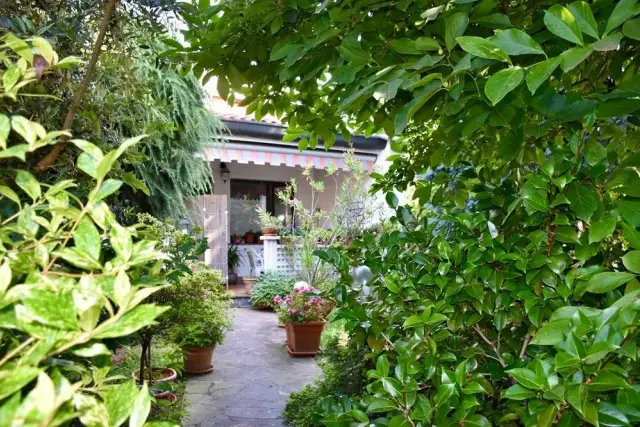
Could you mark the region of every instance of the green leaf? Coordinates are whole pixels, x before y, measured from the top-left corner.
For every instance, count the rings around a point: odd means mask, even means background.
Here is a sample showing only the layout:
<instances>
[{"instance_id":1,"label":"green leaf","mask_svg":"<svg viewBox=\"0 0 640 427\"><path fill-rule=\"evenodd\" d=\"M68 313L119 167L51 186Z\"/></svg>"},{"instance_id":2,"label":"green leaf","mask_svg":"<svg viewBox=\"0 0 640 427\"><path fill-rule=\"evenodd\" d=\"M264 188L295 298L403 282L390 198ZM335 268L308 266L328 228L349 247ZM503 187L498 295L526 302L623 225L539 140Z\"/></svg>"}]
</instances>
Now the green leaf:
<instances>
[{"instance_id":1,"label":"green leaf","mask_svg":"<svg viewBox=\"0 0 640 427\"><path fill-rule=\"evenodd\" d=\"M524 77L524 71L519 67L509 67L511 68L504 69L496 73L489 78L485 86L485 93L492 103L494 106L507 95L511 91L517 87L522 81Z\"/></svg>"},{"instance_id":2,"label":"green leaf","mask_svg":"<svg viewBox=\"0 0 640 427\"><path fill-rule=\"evenodd\" d=\"M592 44L593 49L597 51L604 52L617 50L620 45L622 38L622 33L612 34L607 36L600 40Z\"/></svg>"},{"instance_id":3,"label":"green leaf","mask_svg":"<svg viewBox=\"0 0 640 427\"><path fill-rule=\"evenodd\" d=\"M616 201L616 205L621 214L626 221L633 226L636 227L640 226L640 200L627 198L621 198Z\"/></svg>"},{"instance_id":4,"label":"green leaf","mask_svg":"<svg viewBox=\"0 0 640 427\"><path fill-rule=\"evenodd\" d=\"M633 19L635 20L630 20L624 23L622 31L624 36L636 40L640 40L640 19Z\"/></svg>"},{"instance_id":5,"label":"green leaf","mask_svg":"<svg viewBox=\"0 0 640 427\"><path fill-rule=\"evenodd\" d=\"M601 142L594 138L589 138L585 145L585 149L584 153L585 159L589 165L594 166L596 165L606 158L607 154L606 148L602 144Z\"/></svg>"},{"instance_id":6,"label":"green leaf","mask_svg":"<svg viewBox=\"0 0 640 427\"><path fill-rule=\"evenodd\" d=\"M115 251L124 261L128 261L132 255L133 245L131 234L123 227L117 223L112 226L110 233L110 241L112 246Z\"/></svg>"},{"instance_id":7,"label":"green leaf","mask_svg":"<svg viewBox=\"0 0 640 427\"><path fill-rule=\"evenodd\" d=\"M432 400L435 407L440 407L447 403L454 393L456 385L454 384L442 384L437 387L437 391Z\"/></svg>"},{"instance_id":8,"label":"green leaf","mask_svg":"<svg viewBox=\"0 0 640 427\"><path fill-rule=\"evenodd\" d=\"M403 324L403 328L405 329L419 327L424 325L424 321L421 317L417 315L413 315L413 316L408 317Z\"/></svg>"},{"instance_id":9,"label":"green leaf","mask_svg":"<svg viewBox=\"0 0 640 427\"><path fill-rule=\"evenodd\" d=\"M557 36L574 43L581 45L583 44L582 32L576 19L569 10L559 4L555 4L545 12L544 18L544 22L549 31Z\"/></svg>"},{"instance_id":10,"label":"green leaf","mask_svg":"<svg viewBox=\"0 0 640 427\"><path fill-rule=\"evenodd\" d=\"M606 25L605 34L610 33L614 29L638 13L636 5L637 0L620 0L617 4L609 18Z\"/></svg>"},{"instance_id":11,"label":"green leaf","mask_svg":"<svg viewBox=\"0 0 640 427\"><path fill-rule=\"evenodd\" d=\"M370 54L364 51L361 47L360 43L355 35L349 35L344 39L342 43L338 48L341 56L355 66L362 65L366 64L372 60Z\"/></svg>"},{"instance_id":12,"label":"green leaf","mask_svg":"<svg viewBox=\"0 0 640 427\"><path fill-rule=\"evenodd\" d=\"M75 246L78 250L85 252L95 260L100 260L101 239L100 234L92 221L87 217L83 217L73 234L73 238Z\"/></svg>"},{"instance_id":13,"label":"green leaf","mask_svg":"<svg viewBox=\"0 0 640 427\"><path fill-rule=\"evenodd\" d=\"M532 391L518 384L512 386L503 393L503 398L514 400L525 400L533 397L536 395Z\"/></svg>"},{"instance_id":14,"label":"green leaf","mask_svg":"<svg viewBox=\"0 0 640 427\"><path fill-rule=\"evenodd\" d=\"M395 128L395 133L398 134L402 132L409 121L413 116L435 93L441 89L441 80L435 80L420 89L416 91L416 95L413 100L400 109L395 118L394 124Z\"/></svg>"},{"instance_id":15,"label":"green leaf","mask_svg":"<svg viewBox=\"0 0 640 427\"><path fill-rule=\"evenodd\" d=\"M545 54L544 50L529 35L522 31L517 29L509 29L498 32L491 40L491 41L509 55L540 54Z\"/></svg>"},{"instance_id":16,"label":"green leaf","mask_svg":"<svg viewBox=\"0 0 640 427\"><path fill-rule=\"evenodd\" d=\"M624 255L622 258L623 263L626 268L632 272L640 274L640 251L636 250L635 251L631 251Z\"/></svg>"},{"instance_id":17,"label":"green leaf","mask_svg":"<svg viewBox=\"0 0 640 427\"><path fill-rule=\"evenodd\" d=\"M560 55L561 61L561 68L565 73L571 70L577 66L585 60L593 51L593 46L588 46L586 47L576 47L568 50L564 52Z\"/></svg>"},{"instance_id":18,"label":"green leaf","mask_svg":"<svg viewBox=\"0 0 640 427\"><path fill-rule=\"evenodd\" d=\"M528 88L533 95L541 84L545 82L551 75L561 62L562 58L560 56L540 62L534 65L530 68L526 78Z\"/></svg>"},{"instance_id":19,"label":"green leaf","mask_svg":"<svg viewBox=\"0 0 640 427\"><path fill-rule=\"evenodd\" d=\"M463 387L462 388L462 392L465 394L473 394L484 393L488 393L487 391L480 383L476 382L470 382L470 383Z\"/></svg>"},{"instance_id":20,"label":"green leaf","mask_svg":"<svg viewBox=\"0 0 640 427\"><path fill-rule=\"evenodd\" d=\"M625 379L616 374L612 372L607 371L603 371L598 373L596 377L592 379L588 386L590 390L597 391L609 391L629 387L629 385Z\"/></svg>"},{"instance_id":21,"label":"green leaf","mask_svg":"<svg viewBox=\"0 0 640 427\"><path fill-rule=\"evenodd\" d=\"M134 404L139 393L138 389L134 381L132 380L109 389L103 396L104 401L109 417L110 425L118 426L125 422L132 412L134 407Z\"/></svg>"},{"instance_id":22,"label":"green leaf","mask_svg":"<svg viewBox=\"0 0 640 427\"><path fill-rule=\"evenodd\" d=\"M0 148L5 150L7 141L11 128L10 124L10 120L8 116L4 114L0 114Z\"/></svg>"},{"instance_id":23,"label":"green leaf","mask_svg":"<svg viewBox=\"0 0 640 427\"><path fill-rule=\"evenodd\" d=\"M510 374L515 380L523 386L532 389L536 389L541 390L543 387L544 381L539 378L536 373L528 369L522 368L517 368L505 371Z\"/></svg>"},{"instance_id":24,"label":"green leaf","mask_svg":"<svg viewBox=\"0 0 640 427\"><path fill-rule=\"evenodd\" d=\"M564 243L569 243L580 244L580 240L576 231L570 226L561 226L556 228L555 233L557 241Z\"/></svg>"},{"instance_id":25,"label":"green leaf","mask_svg":"<svg viewBox=\"0 0 640 427\"><path fill-rule=\"evenodd\" d=\"M446 19L445 24L445 44L448 51L451 51L456 45L458 41L457 39L464 34L469 22L469 19L467 14L463 12L459 12L452 15Z\"/></svg>"},{"instance_id":26,"label":"green leaf","mask_svg":"<svg viewBox=\"0 0 640 427\"><path fill-rule=\"evenodd\" d=\"M95 201L101 200L116 192L122 185L123 181L112 179L108 179L102 183L100 187L95 194L91 199Z\"/></svg>"},{"instance_id":27,"label":"green leaf","mask_svg":"<svg viewBox=\"0 0 640 427\"><path fill-rule=\"evenodd\" d=\"M473 55L484 58L498 60L498 61L507 62L509 61L509 56L499 47L490 40L474 36L463 36L456 39L463 50Z\"/></svg>"},{"instance_id":28,"label":"green leaf","mask_svg":"<svg viewBox=\"0 0 640 427\"><path fill-rule=\"evenodd\" d=\"M0 373L0 399L4 399L19 390L23 389L25 386L36 378L40 372L40 369L34 367L20 366L10 370L5 370Z\"/></svg>"},{"instance_id":29,"label":"green leaf","mask_svg":"<svg viewBox=\"0 0 640 427\"><path fill-rule=\"evenodd\" d=\"M624 237L626 238L632 248L636 249L640 249L640 232L634 227L630 225L625 222L622 222L623 232Z\"/></svg>"},{"instance_id":30,"label":"green leaf","mask_svg":"<svg viewBox=\"0 0 640 427\"><path fill-rule=\"evenodd\" d=\"M71 291L51 291L40 288L32 287L22 296L22 302L24 310L20 311L20 316L26 321L34 321L57 328L71 330L78 330L78 325L73 297Z\"/></svg>"},{"instance_id":31,"label":"green leaf","mask_svg":"<svg viewBox=\"0 0 640 427\"><path fill-rule=\"evenodd\" d=\"M586 286L586 290L593 293L605 293L615 289L625 284L636 277L634 274L623 272L602 272L604 273L599 273L591 277Z\"/></svg>"},{"instance_id":32,"label":"green leaf","mask_svg":"<svg viewBox=\"0 0 640 427\"><path fill-rule=\"evenodd\" d=\"M538 422L537 426L542 427L550 427L553 425L558 409L554 404L548 404L544 409L538 412L537 417Z\"/></svg>"},{"instance_id":33,"label":"green leaf","mask_svg":"<svg viewBox=\"0 0 640 427\"><path fill-rule=\"evenodd\" d=\"M150 196L150 191L146 184L141 180L137 178L134 174L130 172L125 172L121 177L122 181L125 183L135 191L138 190L142 191L145 195Z\"/></svg>"},{"instance_id":34,"label":"green leaf","mask_svg":"<svg viewBox=\"0 0 640 427\"><path fill-rule=\"evenodd\" d=\"M415 46L418 50L427 51L439 51L441 47L436 39L429 37L419 37L415 42Z\"/></svg>"},{"instance_id":35,"label":"green leaf","mask_svg":"<svg viewBox=\"0 0 640 427\"><path fill-rule=\"evenodd\" d=\"M577 217L584 220L588 220L596 210L598 205L598 198L595 189L591 186L587 186L574 181L568 186L567 197L571 203L571 210L575 213Z\"/></svg>"},{"instance_id":36,"label":"green leaf","mask_svg":"<svg viewBox=\"0 0 640 427\"><path fill-rule=\"evenodd\" d=\"M68 247L61 250L53 252L53 255L61 258L73 265L82 269L89 270L102 270L103 268L102 264L96 260L89 256L84 252L74 247Z\"/></svg>"},{"instance_id":37,"label":"green leaf","mask_svg":"<svg viewBox=\"0 0 640 427\"><path fill-rule=\"evenodd\" d=\"M37 179L31 174L21 169L16 175L15 181L18 186L35 202L41 195L41 190L40 185Z\"/></svg>"},{"instance_id":38,"label":"green leaf","mask_svg":"<svg viewBox=\"0 0 640 427\"><path fill-rule=\"evenodd\" d=\"M588 35L596 39L599 39L598 33L597 24L589 5L583 1L577 1L568 5L568 9L576 19L580 28L583 33Z\"/></svg>"},{"instance_id":39,"label":"green leaf","mask_svg":"<svg viewBox=\"0 0 640 427\"><path fill-rule=\"evenodd\" d=\"M478 414L474 414L464 420L464 426L479 427L491 427L492 424L483 416Z\"/></svg>"},{"instance_id":40,"label":"green leaf","mask_svg":"<svg viewBox=\"0 0 640 427\"><path fill-rule=\"evenodd\" d=\"M595 342L587 351L587 355L583 360L584 363L589 364L593 364L601 360L608 354L619 347L606 341Z\"/></svg>"},{"instance_id":41,"label":"green leaf","mask_svg":"<svg viewBox=\"0 0 640 427\"><path fill-rule=\"evenodd\" d=\"M640 100L634 99L613 99L611 100L607 100L599 105L596 111L598 118L603 118L620 117L628 115L640 109Z\"/></svg>"},{"instance_id":42,"label":"green leaf","mask_svg":"<svg viewBox=\"0 0 640 427\"><path fill-rule=\"evenodd\" d=\"M113 338L128 335L144 327L156 324L155 319L170 307L162 307L151 304L138 305L138 306L124 314L121 318L107 326L94 337L98 339L105 338Z\"/></svg>"},{"instance_id":43,"label":"green leaf","mask_svg":"<svg viewBox=\"0 0 640 427\"><path fill-rule=\"evenodd\" d=\"M380 375L382 377L387 377L389 374L389 364L387 356L383 354L377 358L376 365L376 370Z\"/></svg>"},{"instance_id":44,"label":"green leaf","mask_svg":"<svg viewBox=\"0 0 640 427\"><path fill-rule=\"evenodd\" d=\"M138 393L137 397L135 399L129 421L129 427L142 427L144 424L149 414L151 406L151 398L148 387L146 382L142 387Z\"/></svg>"},{"instance_id":45,"label":"green leaf","mask_svg":"<svg viewBox=\"0 0 640 427\"><path fill-rule=\"evenodd\" d=\"M598 417L598 421L601 425L608 426L630 426L631 424L628 419L626 415L615 405L611 403L601 401L603 402L597 402L596 405Z\"/></svg>"},{"instance_id":46,"label":"green leaf","mask_svg":"<svg viewBox=\"0 0 640 427\"><path fill-rule=\"evenodd\" d=\"M388 399L380 398L375 400L368 406L367 411L368 413L387 412L397 409L397 408L394 402Z\"/></svg>"},{"instance_id":47,"label":"green leaf","mask_svg":"<svg viewBox=\"0 0 640 427\"><path fill-rule=\"evenodd\" d=\"M538 331L530 343L537 345L554 345L564 341L566 333L570 332L571 328L569 319L562 319L549 322Z\"/></svg>"},{"instance_id":48,"label":"green leaf","mask_svg":"<svg viewBox=\"0 0 640 427\"><path fill-rule=\"evenodd\" d=\"M589 243L598 242L607 237L612 236L616 226L617 221L614 217L610 216L606 216L595 222L590 226L589 231Z\"/></svg>"}]
</instances>

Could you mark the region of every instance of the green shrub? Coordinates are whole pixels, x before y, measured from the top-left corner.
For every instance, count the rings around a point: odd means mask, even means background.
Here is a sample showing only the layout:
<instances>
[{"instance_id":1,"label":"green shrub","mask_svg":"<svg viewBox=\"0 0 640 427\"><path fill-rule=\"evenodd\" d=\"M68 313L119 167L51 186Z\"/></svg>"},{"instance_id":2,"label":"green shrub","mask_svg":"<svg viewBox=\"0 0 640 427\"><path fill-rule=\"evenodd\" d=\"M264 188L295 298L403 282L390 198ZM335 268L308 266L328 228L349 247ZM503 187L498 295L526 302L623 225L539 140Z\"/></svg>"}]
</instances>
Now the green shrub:
<instances>
[{"instance_id":1,"label":"green shrub","mask_svg":"<svg viewBox=\"0 0 640 427\"><path fill-rule=\"evenodd\" d=\"M202 263L191 266L192 274L184 276L170 289L169 300L172 307L168 314L169 336L179 345L185 347L203 347L214 346L222 344L226 331L232 327L230 305L230 298L222 285L222 275L220 271L211 269Z\"/></svg>"},{"instance_id":2,"label":"green shrub","mask_svg":"<svg viewBox=\"0 0 640 427\"><path fill-rule=\"evenodd\" d=\"M318 362L322 369L323 373L322 377L307 385L300 391L291 394L282 415L286 424L297 427L314 427L320 425L319 422L327 413L322 407L322 403L336 399L342 396L356 397L362 393L365 382L367 370L373 366L372 362L365 357L366 352L364 348L358 348L355 341L349 339L343 331L341 334L333 334L326 340L326 344L317 358Z\"/></svg>"},{"instance_id":3,"label":"green shrub","mask_svg":"<svg viewBox=\"0 0 640 427\"><path fill-rule=\"evenodd\" d=\"M88 195L71 191L77 184L71 180L61 180L53 185L43 184L24 167L10 171L12 179L4 179L0 187L2 211L13 211L0 225L0 295L2 302L0 317L0 417L3 425L62 425L66 424L119 425L130 417L131 425L141 426L148 416L151 400L146 383L140 389L129 379L116 385L113 378L108 377L110 352L105 344L105 339L125 336L152 324L167 308L142 302L163 287L149 285L162 282L161 277L153 275L151 266L164 259L165 255L156 249L156 242L139 238L134 227L128 228L119 224L104 199L118 191L122 181L107 178L110 169L127 149L140 141L139 137L124 141L118 149L105 153L92 143L80 140L71 140L82 151L77 160L77 168L90 177L94 185ZM38 37L22 41L11 34L5 34L0 47L2 82L0 89L2 100L0 118L0 158L24 161L26 154L57 141L65 132L49 132L41 125L17 114L2 114L14 110L6 104L20 96L19 91L42 73L68 66L75 61L59 60L48 42Z\"/></svg>"},{"instance_id":4,"label":"green shrub","mask_svg":"<svg viewBox=\"0 0 640 427\"><path fill-rule=\"evenodd\" d=\"M274 271L266 271L260 276L258 278L251 291L250 303L253 307L260 308L266 308L275 309L276 305L273 300L278 296L282 297L284 296L293 290L293 280L290 276Z\"/></svg>"}]
</instances>

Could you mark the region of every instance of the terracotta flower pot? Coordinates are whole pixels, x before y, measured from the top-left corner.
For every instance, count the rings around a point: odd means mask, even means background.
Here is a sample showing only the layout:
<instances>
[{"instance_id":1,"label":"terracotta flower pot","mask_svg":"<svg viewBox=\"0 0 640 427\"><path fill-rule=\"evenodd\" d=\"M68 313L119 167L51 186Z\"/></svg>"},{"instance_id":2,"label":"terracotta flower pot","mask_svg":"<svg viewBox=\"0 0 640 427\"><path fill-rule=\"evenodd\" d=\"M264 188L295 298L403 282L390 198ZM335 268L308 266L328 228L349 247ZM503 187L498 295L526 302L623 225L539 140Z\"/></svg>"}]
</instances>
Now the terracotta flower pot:
<instances>
[{"instance_id":1,"label":"terracotta flower pot","mask_svg":"<svg viewBox=\"0 0 640 427\"><path fill-rule=\"evenodd\" d=\"M170 368L153 368L152 370L153 374L154 382L169 382L174 381L177 377L177 372ZM133 379L137 381L139 378L139 370L135 370L131 375ZM145 381L148 377L148 373L145 369Z\"/></svg>"},{"instance_id":2,"label":"terracotta flower pot","mask_svg":"<svg viewBox=\"0 0 640 427\"><path fill-rule=\"evenodd\" d=\"M250 244L256 243L255 242L255 234L251 233L247 233L244 237L245 243Z\"/></svg>"},{"instance_id":3,"label":"terracotta flower pot","mask_svg":"<svg viewBox=\"0 0 640 427\"><path fill-rule=\"evenodd\" d=\"M267 228L263 228L262 231L264 236L277 236L278 234L278 230L277 228L265 227Z\"/></svg>"},{"instance_id":4,"label":"terracotta flower pot","mask_svg":"<svg viewBox=\"0 0 640 427\"><path fill-rule=\"evenodd\" d=\"M312 321L300 323L290 322L286 324L285 331L286 329L287 349L292 356L313 356L319 351L320 345L320 339L325 323L324 321Z\"/></svg>"},{"instance_id":5,"label":"terracotta flower pot","mask_svg":"<svg viewBox=\"0 0 640 427\"><path fill-rule=\"evenodd\" d=\"M168 394L156 397L156 399L158 399L165 400L169 402L169 405L173 405L178 399L177 395L173 393L166 393Z\"/></svg>"},{"instance_id":6,"label":"terracotta flower pot","mask_svg":"<svg viewBox=\"0 0 640 427\"><path fill-rule=\"evenodd\" d=\"M191 375L198 375L210 373L213 369L212 364L212 354L215 347L206 347L202 348L196 347L183 347L185 373Z\"/></svg>"}]
</instances>

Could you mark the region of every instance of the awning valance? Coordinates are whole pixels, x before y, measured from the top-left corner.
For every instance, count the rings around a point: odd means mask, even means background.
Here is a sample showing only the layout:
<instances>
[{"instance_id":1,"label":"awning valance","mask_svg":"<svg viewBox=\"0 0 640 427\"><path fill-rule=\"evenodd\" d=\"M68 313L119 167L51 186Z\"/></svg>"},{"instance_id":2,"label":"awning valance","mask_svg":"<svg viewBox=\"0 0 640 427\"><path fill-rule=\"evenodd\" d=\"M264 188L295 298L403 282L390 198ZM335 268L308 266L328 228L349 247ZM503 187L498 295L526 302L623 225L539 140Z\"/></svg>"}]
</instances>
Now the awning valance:
<instances>
[{"instance_id":1,"label":"awning valance","mask_svg":"<svg viewBox=\"0 0 640 427\"><path fill-rule=\"evenodd\" d=\"M339 152L319 151L300 151L294 148L271 146L254 146L242 144L228 143L222 148L207 148L204 152L205 160L211 161L218 160L225 162L251 163L259 165L267 165L295 167L304 167L311 166L316 169L326 169L331 162L337 169L349 169L344 161L344 154ZM376 155L370 155L354 154L354 158L360 161L365 171L369 172L373 171Z\"/></svg>"}]
</instances>

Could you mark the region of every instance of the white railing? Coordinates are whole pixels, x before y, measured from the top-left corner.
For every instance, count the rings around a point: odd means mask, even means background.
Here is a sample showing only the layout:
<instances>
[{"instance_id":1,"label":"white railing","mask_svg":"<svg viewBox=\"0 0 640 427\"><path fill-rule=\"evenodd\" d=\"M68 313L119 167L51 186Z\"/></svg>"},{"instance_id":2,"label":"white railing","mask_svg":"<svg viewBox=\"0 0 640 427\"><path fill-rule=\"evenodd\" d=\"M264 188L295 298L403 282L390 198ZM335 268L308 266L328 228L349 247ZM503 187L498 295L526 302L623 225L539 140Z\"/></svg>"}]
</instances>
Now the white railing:
<instances>
[{"instance_id":1,"label":"white railing","mask_svg":"<svg viewBox=\"0 0 640 427\"><path fill-rule=\"evenodd\" d=\"M262 236L264 247L263 251L264 257L264 270L271 270L280 272L291 276L295 275L300 266L300 258L298 252L291 253L285 250L285 246L278 243L279 236Z\"/></svg>"}]
</instances>

